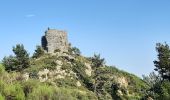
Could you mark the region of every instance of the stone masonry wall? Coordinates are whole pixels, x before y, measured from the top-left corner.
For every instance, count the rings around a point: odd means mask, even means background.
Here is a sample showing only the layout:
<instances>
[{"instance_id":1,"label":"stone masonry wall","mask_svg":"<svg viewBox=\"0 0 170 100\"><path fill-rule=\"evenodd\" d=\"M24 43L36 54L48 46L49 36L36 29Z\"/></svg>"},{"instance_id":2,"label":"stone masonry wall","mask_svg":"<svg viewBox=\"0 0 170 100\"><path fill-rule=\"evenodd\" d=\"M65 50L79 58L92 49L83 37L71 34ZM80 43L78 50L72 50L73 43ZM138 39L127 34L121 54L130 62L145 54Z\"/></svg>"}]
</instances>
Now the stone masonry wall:
<instances>
[{"instance_id":1,"label":"stone masonry wall","mask_svg":"<svg viewBox=\"0 0 170 100\"><path fill-rule=\"evenodd\" d=\"M67 34L66 32L61 30L50 29L45 32L45 36L42 37L42 46L44 49L45 50L49 53L54 53L54 51L58 49L63 52L68 51L68 43Z\"/></svg>"}]
</instances>

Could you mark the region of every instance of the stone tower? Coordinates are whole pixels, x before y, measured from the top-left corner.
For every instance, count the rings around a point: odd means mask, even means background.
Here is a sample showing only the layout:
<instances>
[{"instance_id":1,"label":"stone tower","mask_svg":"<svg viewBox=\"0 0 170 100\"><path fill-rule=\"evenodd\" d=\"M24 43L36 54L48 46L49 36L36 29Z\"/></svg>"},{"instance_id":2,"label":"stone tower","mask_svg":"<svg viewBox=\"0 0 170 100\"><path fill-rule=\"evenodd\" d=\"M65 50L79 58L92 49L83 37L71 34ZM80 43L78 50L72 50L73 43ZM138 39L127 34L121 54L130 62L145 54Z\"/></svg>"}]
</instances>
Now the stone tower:
<instances>
[{"instance_id":1,"label":"stone tower","mask_svg":"<svg viewBox=\"0 0 170 100\"><path fill-rule=\"evenodd\" d=\"M43 36L41 41L43 49L47 51L49 53L54 53L55 50L60 50L62 52L67 52L68 50L68 44L67 33L65 31L53 29L49 29L45 32L45 36Z\"/></svg>"}]
</instances>

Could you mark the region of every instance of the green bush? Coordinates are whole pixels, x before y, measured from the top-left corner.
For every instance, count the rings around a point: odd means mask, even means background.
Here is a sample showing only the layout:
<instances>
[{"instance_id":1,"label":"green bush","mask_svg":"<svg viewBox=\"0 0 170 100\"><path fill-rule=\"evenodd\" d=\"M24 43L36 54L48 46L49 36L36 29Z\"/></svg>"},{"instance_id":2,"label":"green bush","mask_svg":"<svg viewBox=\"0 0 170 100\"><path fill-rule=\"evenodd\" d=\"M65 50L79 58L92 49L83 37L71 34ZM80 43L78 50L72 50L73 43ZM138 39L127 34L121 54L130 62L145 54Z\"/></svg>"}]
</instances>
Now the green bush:
<instances>
[{"instance_id":1,"label":"green bush","mask_svg":"<svg viewBox=\"0 0 170 100\"><path fill-rule=\"evenodd\" d=\"M10 56L8 57L4 57L2 61L2 63L5 68L5 70L9 72L12 71L16 70L16 64L17 60L14 56Z\"/></svg>"},{"instance_id":2,"label":"green bush","mask_svg":"<svg viewBox=\"0 0 170 100\"><path fill-rule=\"evenodd\" d=\"M33 69L29 74L29 77L33 79L38 79L38 71Z\"/></svg>"},{"instance_id":3,"label":"green bush","mask_svg":"<svg viewBox=\"0 0 170 100\"><path fill-rule=\"evenodd\" d=\"M91 58L92 66L94 69L100 67L104 66L105 62L105 59L100 57L100 54L96 55L95 53L93 58L92 56Z\"/></svg>"},{"instance_id":4,"label":"green bush","mask_svg":"<svg viewBox=\"0 0 170 100\"><path fill-rule=\"evenodd\" d=\"M32 93L29 94L28 97L29 100L55 100L53 99L52 99L54 95L55 88L51 86L43 85L39 85L39 86L33 89Z\"/></svg>"},{"instance_id":5,"label":"green bush","mask_svg":"<svg viewBox=\"0 0 170 100\"><path fill-rule=\"evenodd\" d=\"M76 89L70 88L57 88L56 92L55 93L55 94L57 98L54 100L97 100L96 95L95 97L94 93L88 91Z\"/></svg>"},{"instance_id":6,"label":"green bush","mask_svg":"<svg viewBox=\"0 0 170 100\"><path fill-rule=\"evenodd\" d=\"M37 85L41 85L40 84L38 80L29 80L27 81L22 83L22 87L25 95L27 98L29 94L33 92L33 89L35 89L39 86Z\"/></svg>"},{"instance_id":7,"label":"green bush","mask_svg":"<svg viewBox=\"0 0 170 100\"><path fill-rule=\"evenodd\" d=\"M33 55L33 58L38 58L42 56L42 54L43 56L45 52L44 51L42 47L40 46L36 46L36 49Z\"/></svg>"},{"instance_id":8,"label":"green bush","mask_svg":"<svg viewBox=\"0 0 170 100\"><path fill-rule=\"evenodd\" d=\"M5 100L5 97L1 95L3 94L0 93L0 100Z\"/></svg>"},{"instance_id":9,"label":"green bush","mask_svg":"<svg viewBox=\"0 0 170 100\"><path fill-rule=\"evenodd\" d=\"M1 63L0 65L0 75L4 73L5 69L3 65Z\"/></svg>"},{"instance_id":10,"label":"green bush","mask_svg":"<svg viewBox=\"0 0 170 100\"><path fill-rule=\"evenodd\" d=\"M67 78L61 79L59 79L55 80L56 85L60 87L71 87L69 86L74 87L76 87L76 82L78 81L65 77Z\"/></svg>"},{"instance_id":11,"label":"green bush","mask_svg":"<svg viewBox=\"0 0 170 100\"><path fill-rule=\"evenodd\" d=\"M161 89L157 91L158 96L159 95L157 99L161 100L159 99L166 100L170 100L170 82L169 81L166 81L162 82L162 83L159 89Z\"/></svg>"},{"instance_id":12,"label":"green bush","mask_svg":"<svg viewBox=\"0 0 170 100\"><path fill-rule=\"evenodd\" d=\"M3 95L4 93L5 99L10 100L25 100L25 96L24 92L21 87L21 85L17 83L18 84L14 84L6 85L2 93Z\"/></svg>"},{"instance_id":13,"label":"green bush","mask_svg":"<svg viewBox=\"0 0 170 100\"><path fill-rule=\"evenodd\" d=\"M71 49L71 53L75 55L80 56L81 55L81 51L76 47L72 47Z\"/></svg>"},{"instance_id":14,"label":"green bush","mask_svg":"<svg viewBox=\"0 0 170 100\"><path fill-rule=\"evenodd\" d=\"M6 84L2 79L0 82L0 93L2 93L3 92L6 85Z\"/></svg>"},{"instance_id":15,"label":"green bush","mask_svg":"<svg viewBox=\"0 0 170 100\"><path fill-rule=\"evenodd\" d=\"M43 68L46 68L52 70L56 69L56 65L57 65L54 60L46 60L45 63L45 65L43 65Z\"/></svg>"}]
</instances>

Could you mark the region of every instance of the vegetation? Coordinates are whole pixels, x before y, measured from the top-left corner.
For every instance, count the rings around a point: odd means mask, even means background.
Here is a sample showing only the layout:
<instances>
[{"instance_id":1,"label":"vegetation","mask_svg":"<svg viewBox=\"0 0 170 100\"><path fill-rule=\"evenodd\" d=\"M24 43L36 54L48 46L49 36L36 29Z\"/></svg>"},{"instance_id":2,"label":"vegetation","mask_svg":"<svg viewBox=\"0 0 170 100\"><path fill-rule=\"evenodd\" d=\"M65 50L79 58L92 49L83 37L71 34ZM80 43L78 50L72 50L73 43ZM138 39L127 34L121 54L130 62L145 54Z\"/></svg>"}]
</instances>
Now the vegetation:
<instances>
[{"instance_id":1,"label":"vegetation","mask_svg":"<svg viewBox=\"0 0 170 100\"><path fill-rule=\"evenodd\" d=\"M70 47L68 52L71 54L79 56L81 55L81 51L76 47ZM70 45L71 45L71 44L70 43Z\"/></svg>"},{"instance_id":2,"label":"vegetation","mask_svg":"<svg viewBox=\"0 0 170 100\"><path fill-rule=\"evenodd\" d=\"M164 43L166 44L157 43L156 48L156 49L158 53L158 60L155 60L154 62L156 69L155 67L155 71L158 71L159 74L163 80L166 79L170 80L170 49L168 45L169 44Z\"/></svg>"},{"instance_id":3,"label":"vegetation","mask_svg":"<svg viewBox=\"0 0 170 100\"><path fill-rule=\"evenodd\" d=\"M144 76L144 81L148 84L150 88L145 92L145 98L151 97L152 98L158 100L169 100L170 98L170 69L170 49L168 45L168 44L164 43L166 44L157 43L156 46L156 50L158 54L158 59L154 61L155 67L156 67L155 70L156 71L158 72L158 75L153 72L148 76Z\"/></svg>"},{"instance_id":4,"label":"vegetation","mask_svg":"<svg viewBox=\"0 0 170 100\"><path fill-rule=\"evenodd\" d=\"M4 57L3 62L2 60L4 67L5 65L5 69L8 71L21 71L26 68L28 68L30 63L29 60L29 55L26 50L25 50L23 45L17 44L16 47L13 47L13 51L15 55L15 56Z\"/></svg>"},{"instance_id":5,"label":"vegetation","mask_svg":"<svg viewBox=\"0 0 170 100\"><path fill-rule=\"evenodd\" d=\"M100 55L101 54L96 55L95 53L93 58L92 56L90 59L91 59L93 68L95 68L99 67L104 66L105 60L103 57L101 60Z\"/></svg>"},{"instance_id":6,"label":"vegetation","mask_svg":"<svg viewBox=\"0 0 170 100\"><path fill-rule=\"evenodd\" d=\"M43 54L44 56L44 51L42 47L40 46L36 46L36 49L33 55L33 58L38 58L42 56Z\"/></svg>"},{"instance_id":7,"label":"vegetation","mask_svg":"<svg viewBox=\"0 0 170 100\"><path fill-rule=\"evenodd\" d=\"M158 59L154 61L155 69L158 73L152 72L149 76L143 76L143 80L138 77L134 75L118 69L113 66L109 66L105 65L105 59L101 58L100 54L96 55L95 53L93 57L86 58L82 56L80 50L74 47L70 47L69 52L60 52L60 50L56 50L54 54L44 53L44 50L38 45L35 52L30 59L29 56L23 45L16 45L16 47L13 47L14 56L10 56L6 57L2 60L2 64L0 64L0 100L145 100L149 99L162 100L170 100L170 82L169 78L170 74L169 69L170 59L169 61L170 54L170 50L168 44L156 44L156 50L158 53Z\"/></svg>"}]
</instances>

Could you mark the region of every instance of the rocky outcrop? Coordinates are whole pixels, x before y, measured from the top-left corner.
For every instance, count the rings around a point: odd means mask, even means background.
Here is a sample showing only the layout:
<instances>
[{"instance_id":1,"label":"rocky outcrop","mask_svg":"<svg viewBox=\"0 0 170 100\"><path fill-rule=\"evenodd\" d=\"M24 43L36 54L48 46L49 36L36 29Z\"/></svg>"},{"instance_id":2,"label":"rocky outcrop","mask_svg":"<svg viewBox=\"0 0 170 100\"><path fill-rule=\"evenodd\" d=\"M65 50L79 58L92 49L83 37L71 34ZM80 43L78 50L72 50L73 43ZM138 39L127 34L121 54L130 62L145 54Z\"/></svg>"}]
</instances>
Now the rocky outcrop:
<instances>
[{"instance_id":1,"label":"rocky outcrop","mask_svg":"<svg viewBox=\"0 0 170 100\"><path fill-rule=\"evenodd\" d=\"M48 80L48 76L49 70L47 69L42 70L44 71L39 71L38 74L40 82L46 82L44 81Z\"/></svg>"},{"instance_id":2,"label":"rocky outcrop","mask_svg":"<svg viewBox=\"0 0 170 100\"><path fill-rule=\"evenodd\" d=\"M118 76L117 81L120 85L122 87L123 87L127 88L128 84L128 82L126 78L124 77L119 77Z\"/></svg>"},{"instance_id":3,"label":"rocky outcrop","mask_svg":"<svg viewBox=\"0 0 170 100\"><path fill-rule=\"evenodd\" d=\"M76 83L77 87L81 87L82 86L80 82L78 80Z\"/></svg>"},{"instance_id":4,"label":"rocky outcrop","mask_svg":"<svg viewBox=\"0 0 170 100\"><path fill-rule=\"evenodd\" d=\"M86 69L85 68L85 73L90 77L92 74L92 69L90 64L89 63L85 63Z\"/></svg>"},{"instance_id":5,"label":"rocky outcrop","mask_svg":"<svg viewBox=\"0 0 170 100\"><path fill-rule=\"evenodd\" d=\"M24 73L22 77L23 77L25 81L28 81L29 77L29 73Z\"/></svg>"}]
</instances>

